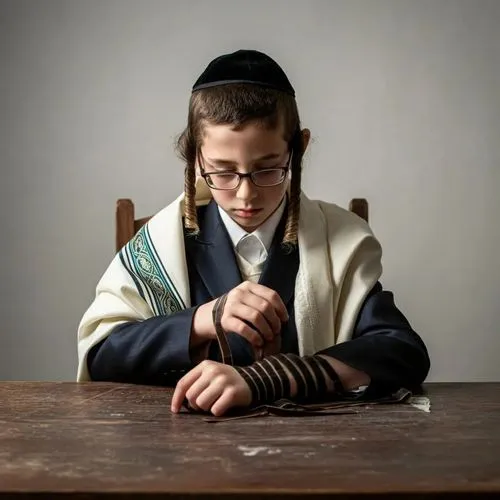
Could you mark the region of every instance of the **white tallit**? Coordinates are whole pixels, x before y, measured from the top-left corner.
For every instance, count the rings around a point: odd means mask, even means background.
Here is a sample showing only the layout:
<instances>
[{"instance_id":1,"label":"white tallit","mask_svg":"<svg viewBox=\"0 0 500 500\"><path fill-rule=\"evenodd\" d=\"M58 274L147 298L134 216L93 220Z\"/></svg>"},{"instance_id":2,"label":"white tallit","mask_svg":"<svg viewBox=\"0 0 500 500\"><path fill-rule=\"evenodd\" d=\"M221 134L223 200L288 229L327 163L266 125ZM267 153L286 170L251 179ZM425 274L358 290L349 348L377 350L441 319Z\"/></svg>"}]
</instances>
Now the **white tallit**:
<instances>
[{"instance_id":1,"label":"white tallit","mask_svg":"<svg viewBox=\"0 0 500 500\"><path fill-rule=\"evenodd\" d=\"M310 200L302 193L298 237L300 261L295 287L295 317L300 355L308 355L351 338L356 319L364 300L381 275L381 247L366 223L355 215L333 204ZM87 354L92 347L109 335L114 328L123 322L140 321L158 315L169 315L191 306L187 266L185 254L182 217L183 216L183 194L153 217L115 257L97 285L95 299L82 318L78 331L78 381L90 380L87 365ZM197 205L207 204L211 194L204 184L197 183Z\"/></svg>"}]
</instances>

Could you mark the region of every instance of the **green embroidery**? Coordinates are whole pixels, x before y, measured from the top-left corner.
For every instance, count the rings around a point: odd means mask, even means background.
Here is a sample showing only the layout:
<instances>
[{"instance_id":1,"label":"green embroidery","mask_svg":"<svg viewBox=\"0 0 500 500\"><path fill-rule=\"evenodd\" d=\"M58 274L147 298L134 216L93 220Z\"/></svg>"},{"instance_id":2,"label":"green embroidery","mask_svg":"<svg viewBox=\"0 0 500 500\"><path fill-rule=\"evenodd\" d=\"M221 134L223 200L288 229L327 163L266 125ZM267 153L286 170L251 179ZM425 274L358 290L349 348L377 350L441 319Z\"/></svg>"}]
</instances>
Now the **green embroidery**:
<instances>
[{"instance_id":1,"label":"green embroidery","mask_svg":"<svg viewBox=\"0 0 500 500\"><path fill-rule=\"evenodd\" d=\"M156 315L169 315L185 309L184 303L177 291L163 265L157 253L149 232L147 223L138 232L134 237L120 252L120 257L123 264L133 279L141 295L148 303Z\"/></svg>"}]
</instances>

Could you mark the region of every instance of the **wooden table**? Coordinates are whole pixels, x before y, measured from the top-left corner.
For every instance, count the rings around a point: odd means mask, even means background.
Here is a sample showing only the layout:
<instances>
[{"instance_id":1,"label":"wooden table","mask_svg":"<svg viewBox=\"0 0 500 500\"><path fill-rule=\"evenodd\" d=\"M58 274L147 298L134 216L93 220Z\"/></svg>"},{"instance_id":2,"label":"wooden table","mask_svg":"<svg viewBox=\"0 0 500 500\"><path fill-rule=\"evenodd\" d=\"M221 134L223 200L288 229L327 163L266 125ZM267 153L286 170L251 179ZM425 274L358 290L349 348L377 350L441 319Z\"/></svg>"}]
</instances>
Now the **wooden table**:
<instances>
[{"instance_id":1,"label":"wooden table","mask_svg":"<svg viewBox=\"0 0 500 500\"><path fill-rule=\"evenodd\" d=\"M187 414L173 415L169 411L170 391L163 388L109 384L2 382L0 386L0 498L75 499L105 498L109 499L154 498L183 499L207 498L226 499L254 497L261 499L320 497L327 498L365 498L370 494L388 493L382 498L421 498L453 498L500 497L500 384L428 384L426 389L431 402L431 412L427 413L408 404L380 406L360 410L358 414L311 417L265 417L214 423L206 423L200 415Z\"/></svg>"}]
</instances>

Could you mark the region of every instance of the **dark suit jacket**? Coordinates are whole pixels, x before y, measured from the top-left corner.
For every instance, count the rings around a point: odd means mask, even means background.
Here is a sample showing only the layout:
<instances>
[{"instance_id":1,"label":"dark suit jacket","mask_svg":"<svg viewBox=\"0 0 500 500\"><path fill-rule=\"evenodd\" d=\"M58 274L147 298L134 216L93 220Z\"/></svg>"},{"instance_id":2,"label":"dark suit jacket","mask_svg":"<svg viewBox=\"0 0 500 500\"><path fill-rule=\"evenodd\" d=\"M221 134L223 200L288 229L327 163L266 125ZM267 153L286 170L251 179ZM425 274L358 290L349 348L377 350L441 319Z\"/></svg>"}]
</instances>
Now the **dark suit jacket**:
<instances>
[{"instance_id":1,"label":"dark suit jacket","mask_svg":"<svg viewBox=\"0 0 500 500\"><path fill-rule=\"evenodd\" d=\"M88 356L88 368L92 380L168 385L173 385L187 371L194 366L190 358L189 343L193 316L197 307L229 291L242 281L232 245L215 203L211 203L198 211L200 230L199 236L185 235L185 243L192 307L170 316L157 316L143 321L126 323L119 326L105 339L91 349ZM391 292L383 290L381 284L377 283L366 299L359 314L351 340L320 351L366 373L372 378L369 392L384 393L402 386L410 388L419 385L427 375L430 364L425 345L396 306ZM282 326L282 352L298 354L297 334L294 318L294 286L300 258L298 248L288 254L280 244L283 235L285 214L276 231L264 269L259 282L277 291L288 309L290 320ZM254 361L252 348L244 338L229 332L228 339L236 365L248 365ZM209 351L209 359L220 360L217 344L213 342Z\"/></svg>"}]
</instances>

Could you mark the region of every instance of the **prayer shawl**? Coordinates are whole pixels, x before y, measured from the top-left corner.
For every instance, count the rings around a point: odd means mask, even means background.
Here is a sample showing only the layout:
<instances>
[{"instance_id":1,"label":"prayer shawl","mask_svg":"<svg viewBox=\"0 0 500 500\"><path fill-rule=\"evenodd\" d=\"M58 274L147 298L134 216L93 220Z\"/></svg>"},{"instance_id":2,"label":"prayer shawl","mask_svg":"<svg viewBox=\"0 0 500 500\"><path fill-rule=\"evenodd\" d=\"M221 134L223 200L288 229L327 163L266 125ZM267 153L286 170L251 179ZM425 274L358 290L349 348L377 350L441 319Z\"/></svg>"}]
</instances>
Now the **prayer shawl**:
<instances>
[{"instance_id":1,"label":"prayer shawl","mask_svg":"<svg viewBox=\"0 0 500 500\"><path fill-rule=\"evenodd\" d=\"M351 338L358 314L365 299L382 274L381 248L367 224L357 216L333 204L310 200L302 192L298 236L300 262L295 284L294 307L300 356L309 355ZM78 381L88 381L87 356L91 348L105 338L119 325L126 322L141 321L159 315L168 316L191 306L188 273L184 245L183 210L183 194L172 203L155 215L115 257L97 285L95 299L82 318L78 331ZM208 188L202 183L197 183L196 198L197 205L207 204L211 198Z\"/></svg>"}]
</instances>

